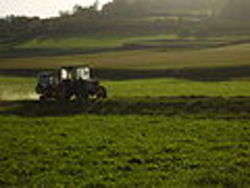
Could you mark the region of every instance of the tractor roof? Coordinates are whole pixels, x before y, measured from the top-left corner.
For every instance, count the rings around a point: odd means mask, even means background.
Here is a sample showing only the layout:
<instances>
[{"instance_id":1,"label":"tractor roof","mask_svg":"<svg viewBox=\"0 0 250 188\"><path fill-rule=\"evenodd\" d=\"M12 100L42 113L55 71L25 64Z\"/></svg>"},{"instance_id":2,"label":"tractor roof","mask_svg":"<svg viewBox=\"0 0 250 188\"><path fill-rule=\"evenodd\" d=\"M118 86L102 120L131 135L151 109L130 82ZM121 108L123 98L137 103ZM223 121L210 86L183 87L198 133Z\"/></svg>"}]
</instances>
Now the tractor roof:
<instances>
[{"instance_id":1,"label":"tractor roof","mask_svg":"<svg viewBox=\"0 0 250 188\"><path fill-rule=\"evenodd\" d=\"M70 69L83 68L89 68L89 66L87 65L78 65L76 66L64 66L60 68L63 69Z\"/></svg>"},{"instance_id":2,"label":"tractor roof","mask_svg":"<svg viewBox=\"0 0 250 188\"><path fill-rule=\"evenodd\" d=\"M53 74L53 72L49 71L42 71L44 72L39 72L38 76L43 76L46 75L44 76L48 75L48 76Z\"/></svg>"}]
</instances>

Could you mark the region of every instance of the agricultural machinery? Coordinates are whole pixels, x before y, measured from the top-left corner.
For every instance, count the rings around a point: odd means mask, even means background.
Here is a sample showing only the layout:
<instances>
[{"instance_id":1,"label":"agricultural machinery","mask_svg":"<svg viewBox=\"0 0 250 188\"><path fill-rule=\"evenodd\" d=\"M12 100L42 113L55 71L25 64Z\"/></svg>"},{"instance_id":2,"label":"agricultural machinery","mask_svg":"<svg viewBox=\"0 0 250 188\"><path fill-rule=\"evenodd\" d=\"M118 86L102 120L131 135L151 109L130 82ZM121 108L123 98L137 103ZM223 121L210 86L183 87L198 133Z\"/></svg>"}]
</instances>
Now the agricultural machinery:
<instances>
[{"instance_id":1,"label":"agricultural machinery","mask_svg":"<svg viewBox=\"0 0 250 188\"><path fill-rule=\"evenodd\" d=\"M38 83L36 87L36 93L40 95L40 101L46 101L52 99L60 101L69 101L74 99L80 102L85 102L92 98L95 99L103 99L107 97L107 93L106 88L101 85L98 80L92 79L92 69L87 66L79 66L77 67L63 67L56 71L52 72L41 72L38 76Z\"/></svg>"}]
</instances>

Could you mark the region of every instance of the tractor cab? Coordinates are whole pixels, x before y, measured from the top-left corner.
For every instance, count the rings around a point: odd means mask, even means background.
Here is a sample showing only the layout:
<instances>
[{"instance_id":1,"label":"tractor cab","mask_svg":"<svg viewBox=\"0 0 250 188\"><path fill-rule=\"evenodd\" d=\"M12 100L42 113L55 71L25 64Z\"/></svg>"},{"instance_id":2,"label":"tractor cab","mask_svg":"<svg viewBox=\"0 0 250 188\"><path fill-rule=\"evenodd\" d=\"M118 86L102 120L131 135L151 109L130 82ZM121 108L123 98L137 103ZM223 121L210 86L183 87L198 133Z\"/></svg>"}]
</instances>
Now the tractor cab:
<instances>
[{"instance_id":1,"label":"tractor cab","mask_svg":"<svg viewBox=\"0 0 250 188\"><path fill-rule=\"evenodd\" d=\"M78 79L86 80L90 80L91 78L91 70L90 68L86 66L81 66L83 67L62 67L59 71L59 80L80 80Z\"/></svg>"}]
</instances>

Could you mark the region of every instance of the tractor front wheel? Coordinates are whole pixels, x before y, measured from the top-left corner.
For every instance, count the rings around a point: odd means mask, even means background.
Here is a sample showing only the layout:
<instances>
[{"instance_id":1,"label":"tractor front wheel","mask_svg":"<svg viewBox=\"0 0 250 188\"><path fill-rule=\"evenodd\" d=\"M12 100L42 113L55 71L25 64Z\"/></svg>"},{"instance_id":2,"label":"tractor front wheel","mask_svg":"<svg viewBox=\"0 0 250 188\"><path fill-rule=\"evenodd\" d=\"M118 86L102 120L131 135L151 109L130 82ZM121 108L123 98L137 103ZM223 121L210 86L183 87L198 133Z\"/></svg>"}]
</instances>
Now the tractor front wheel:
<instances>
[{"instance_id":1,"label":"tractor front wheel","mask_svg":"<svg viewBox=\"0 0 250 188\"><path fill-rule=\"evenodd\" d=\"M45 103L47 100L46 96L42 95L39 97L39 102L41 103Z\"/></svg>"},{"instance_id":2,"label":"tractor front wheel","mask_svg":"<svg viewBox=\"0 0 250 188\"><path fill-rule=\"evenodd\" d=\"M103 86L99 86L96 93L96 97L99 99L103 99L107 98L107 91L105 87Z\"/></svg>"}]
</instances>

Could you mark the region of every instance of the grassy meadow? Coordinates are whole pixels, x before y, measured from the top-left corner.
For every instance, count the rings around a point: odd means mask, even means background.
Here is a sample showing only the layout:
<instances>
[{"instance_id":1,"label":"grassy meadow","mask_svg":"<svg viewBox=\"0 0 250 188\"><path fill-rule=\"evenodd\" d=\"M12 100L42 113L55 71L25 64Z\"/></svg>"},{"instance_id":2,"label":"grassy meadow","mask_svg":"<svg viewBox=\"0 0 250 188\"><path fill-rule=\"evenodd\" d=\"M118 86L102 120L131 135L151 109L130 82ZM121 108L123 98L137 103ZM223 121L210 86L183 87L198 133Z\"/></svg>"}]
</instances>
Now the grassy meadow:
<instances>
[{"instance_id":1,"label":"grassy meadow","mask_svg":"<svg viewBox=\"0 0 250 188\"><path fill-rule=\"evenodd\" d=\"M30 186L36 184L79 185L93 187L127 186L160 187L170 186L179 187L200 186L237 187L248 187L250 183L250 47L246 37L188 38L178 38L177 36L157 35L158 36L120 37L107 38L93 37L66 39L39 39L20 44L14 48L0 54L0 152L0 186ZM80 65L87 64L94 68L95 75L100 79L108 91L108 99L83 106L71 103L65 104L54 102L39 104L34 90L36 83L36 74L41 70L50 70L66 65Z\"/></svg>"}]
</instances>

